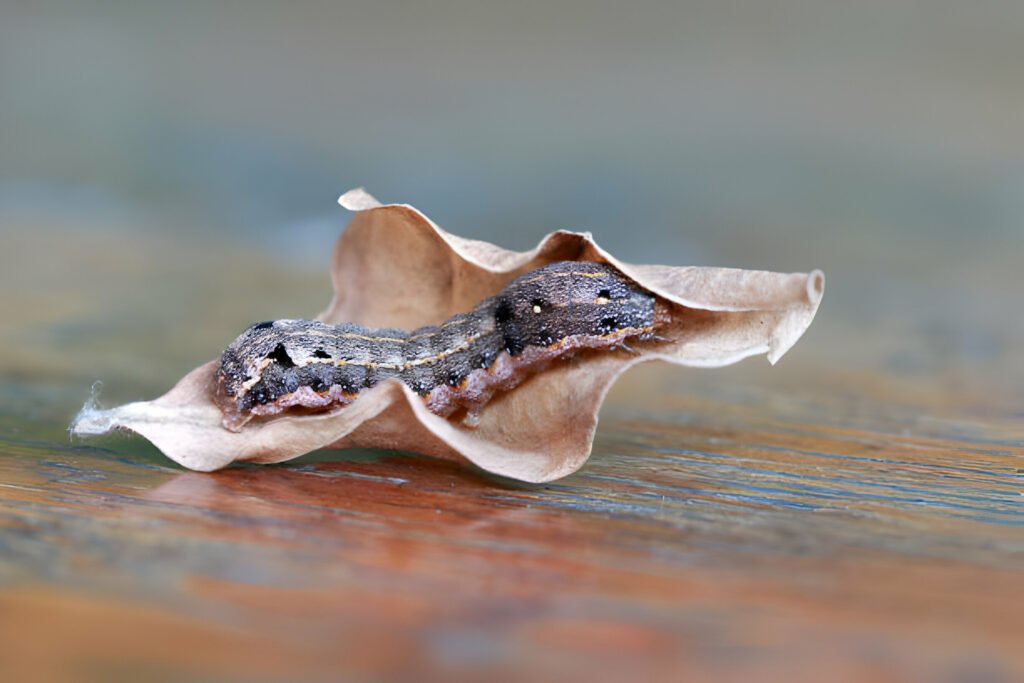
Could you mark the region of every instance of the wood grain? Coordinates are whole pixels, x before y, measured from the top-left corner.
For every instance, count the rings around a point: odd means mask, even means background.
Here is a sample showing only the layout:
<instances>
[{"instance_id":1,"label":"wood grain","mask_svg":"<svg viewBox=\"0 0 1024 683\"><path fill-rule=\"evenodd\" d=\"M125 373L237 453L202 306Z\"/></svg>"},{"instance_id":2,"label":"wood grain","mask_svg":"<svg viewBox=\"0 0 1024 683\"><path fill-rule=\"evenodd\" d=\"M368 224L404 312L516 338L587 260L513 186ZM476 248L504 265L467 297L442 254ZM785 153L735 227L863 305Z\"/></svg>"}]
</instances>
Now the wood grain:
<instances>
[{"instance_id":1,"label":"wood grain","mask_svg":"<svg viewBox=\"0 0 1024 683\"><path fill-rule=\"evenodd\" d=\"M580 473L547 485L514 484L453 463L396 452L322 452L281 466L243 466L208 475L173 467L143 440L124 436L70 443L63 429L94 376L109 367L110 402L156 394L217 341L208 329L176 346L167 330L107 336L78 348L74 363L52 365L66 339L55 333L32 346L24 336L6 341L0 417L0 667L4 680L334 680L861 680L1012 681L1024 676L1024 446L1019 359L1008 342L975 354L951 353L929 322L939 318L924 304L909 331L900 303L874 311L878 328L866 335L853 305L828 312L778 368L752 363L719 371L642 367L626 376L603 413L593 456ZM192 314L212 325L238 293L228 290L206 298ZM57 323L35 311L22 330L52 330ZM169 366L132 375L129 368L155 355ZM250 320L288 313L276 309L257 316L245 307L232 313ZM1015 329L1006 322L997 338L1011 339Z\"/></svg>"}]
</instances>

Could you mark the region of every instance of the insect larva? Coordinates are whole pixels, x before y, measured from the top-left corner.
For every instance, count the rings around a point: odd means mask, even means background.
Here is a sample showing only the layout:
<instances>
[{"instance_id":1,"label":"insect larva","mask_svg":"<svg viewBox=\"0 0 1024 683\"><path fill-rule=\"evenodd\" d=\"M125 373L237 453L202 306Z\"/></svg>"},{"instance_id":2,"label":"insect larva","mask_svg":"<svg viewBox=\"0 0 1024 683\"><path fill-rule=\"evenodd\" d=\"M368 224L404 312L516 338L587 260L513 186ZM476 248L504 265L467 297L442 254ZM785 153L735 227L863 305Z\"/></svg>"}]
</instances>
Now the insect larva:
<instances>
[{"instance_id":1,"label":"insect larva","mask_svg":"<svg viewBox=\"0 0 1024 683\"><path fill-rule=\"evenodd\" d=\"M363 390L389 378L398 378L423 398L430 411L446 417L463 408L475 414L499 391L508 391L558 358L569 357L583 349L612 349L624 347L627 339L652 339L659 319L655 297L635 286L610 266L594 262L555 262L512 280L498 295L482 300L472 311L455 315L440 325L423 327L410 332L393 329L369 329L353 324L332 325L310 320L280 320L253 324L223 351L213 396L224 414L224 426L237 432L249 419L291 411L318 411L353 402Z\"/></svg>"}]
</instances>

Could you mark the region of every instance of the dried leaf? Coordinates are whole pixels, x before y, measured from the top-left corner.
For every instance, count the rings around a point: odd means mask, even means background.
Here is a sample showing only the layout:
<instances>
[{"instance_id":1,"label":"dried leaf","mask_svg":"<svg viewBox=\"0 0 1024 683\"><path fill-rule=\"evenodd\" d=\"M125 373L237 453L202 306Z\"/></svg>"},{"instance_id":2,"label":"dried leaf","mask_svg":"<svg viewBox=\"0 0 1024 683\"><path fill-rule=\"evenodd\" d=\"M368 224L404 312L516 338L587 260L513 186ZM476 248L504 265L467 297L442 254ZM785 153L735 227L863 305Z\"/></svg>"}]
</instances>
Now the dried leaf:
<instances>
[{"instance_id":1,"label":"dried leaf","mask_svg":"<svg viewBox=\"0 0 1024 683\"><path fill-rule=\"evenodd\" d=\"M394 378L362 392L352 404L315 415L284 415L250 423L236 434L221 426L222 414L210 398L217 360L197 367L161 398L103 410L87 404L71 426L75 435L92 435L123 428L145 436L174 461L194 470L212 471L236 461L277 463L323 447L380 447L469 460L485 470L524 481L541 482L565 476L579 469L589 456L600 404L613 381L633 364L654 360L702 367L721 366L763 352L773 364L795 343L812 321L824 291L823 273L790 274L717 268L650 266L623 264L599 247L588 234L559 231L549 235L532 251L521 253L451 235L408 205L382 205L361 189L342 195L340 204L357 213L335 246L332 269L335 298L318 319L328 323L353 322L369 327L413 328L441 322L456 313L471 310L482 298L495 293L516 276L557 260L587 260L611 263L642 288L674 305L671 325L658 333L668 340L639 346L638 353L604 352L553 365L511 391L496 395L485 407L476 426L434 415L414 392Z\"/></svg>"}]
</instances>

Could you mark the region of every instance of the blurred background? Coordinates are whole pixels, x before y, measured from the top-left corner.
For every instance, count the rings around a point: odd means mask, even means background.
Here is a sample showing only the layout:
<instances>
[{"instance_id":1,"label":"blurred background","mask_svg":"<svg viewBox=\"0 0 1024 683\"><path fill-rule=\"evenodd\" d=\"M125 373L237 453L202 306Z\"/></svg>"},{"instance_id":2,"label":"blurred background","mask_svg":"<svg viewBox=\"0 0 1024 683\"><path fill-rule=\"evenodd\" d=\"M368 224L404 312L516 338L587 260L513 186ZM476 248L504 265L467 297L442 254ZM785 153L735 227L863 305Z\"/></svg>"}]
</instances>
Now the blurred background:
<instances>
[{"instance_id":1,"label":"blurred background","mask_svg":"<svg viewBox=\"0 0 1024 683\"><path fill-rule=\"evenodd\" d=\"M927 373L962 359L999 358L1020 336L1019 310L1002 309L1006 292L1023 292L1020 264L1024 235L1024 5L1014 1L725 2L376 2L205 3L111 2L3 2L0 34L0 220L6 375L81 372L80 383L118 375L127 364L141 380L133 392L152 391L214 353L251 319L315 314L329 298L325 271L332 242L349 217L334 202L341 192L362 184L384 201L409 202L455 233L525 250L553 228L588 230L624 260L801 271L820 266L829 277L829 295L804 350L881 324L902 326L918 337L904 349L889 348L884 360ZM828 322L838 310L853 327L835 330ZM202 316L218 325L195 332L186 326ZM172 347L154 355L145 347L162 339ZM931 361L911 348L931 343Z\"/></svg>"},{"instance_id":2,"label":"blurred background","mask_svg":"<svg viewBox=\"0 0 1024 683\"><path fill-rule=\"evenodd\" d=\"M766 414L783 426L779 463L795 425L820 425L885 451L889 436L919 440L921 454L950 439L953 461L972 444L1012 455L1024 441L1024 267L1024 4L1018 0L806 0L430 2L26 2L1 0L0 16L0 446L64 501L63 479L97 489L96 504L50 516L28 478L0 541L0 581L80 585L157 596L196 614L217 614L202 582L211 576L291 587L308 557L244 545L261 530L301 535L347 526L330 516L321 524L276 527L283 467L273 476L238 468L218 478L180 473L142 438L70 444L64 430L98 379L104 405L158 396L190 369L215 356L251 321L316 315L330 300L329 257L335 239L350 217L335 201L343 191L362 185L383 201L411 203L449 231L524 251L554 229L587 230L624 261L802 271L821 267L828 277L824 303L808 333L775 369L757 358L715 372L662 366L631 371L615 389L606 410L663 426L736 424L741 435ZM980 564L1011 541L1015 475L969 499L953 471L911 464L911 477L937 476L933 492L896 478L897 519L933 510L992 516L994 523L964 528L965 546L927 526L946 558L971 556ZM848 519L846 490L826 515L773 503L710 528L708 548L740 532L795 554L839 542L828 521ZM217 486L225 509L213 519L241 519L235 545L192 539L192 505ZM449 469L425 467L411 475L408 500L424 504L423 557L446 547L431 498L416 499L414 487L434 481L447 492ZM699 515L690 498L709 490L729 510L733 472L704 480L683 466L680 510ZM636 544L646 559L694 552L693 521ZM519 586L520 576L500 557L470 585L487 597ZM575 492L560 517L584 558L608 535L596 524L592 540L572 525L611 514L577 515ZM476 654L504 613L495 611L464 627L452 652ZM336 557L362 547L370 555L391 546L353 524ZM900 567L876 604L897 604L919 581ZM879 538L909 544L921 535L868 510L863 519L879 519ZM920 614L950 617L950 641L933 641L935 653L957 652L955 613L935 611L924 589ZM844 588L863 567L847 575L824 572L797 586L801 607L807 586ZM1000 585L967 573L934 595ZM523 540L552 525L527 501ZM187 534L150 521L150 513L182 514ZM152 480L180 475L180 493L151 494ZM588 466L617 475L615 454L598 452ZM105 494L106 469L123 466L125 485ZM439 575L460 564L466 544L436 562ZM774 463L741 480L760 493ZM508 496L511 489L480 478L481 496ZM599 432L599 451L620 449L615 431ZM487 525L469 533L474 548L492 544ZM350 487L309 489L357 496L372 475ZM349 455L338 471L356 469L376 456ZM636 494L636 506L665 498L658 488ZM949 490L958 503L944 508L927 496ZM354 566L329 558L338 583ZM410 586L411 569L378 592ZM693 630L715 644L716 621ZM379 578L353 580L355 599ZM306 479L283 492L300 498L311 485ZM996 595L966 605L1012 605ZM93 511L106 505L110 518L89 524ZM115 505L136 488L142 504ZM724 661L742 660L725 647L714 651ZM763 642L777 638L768 613ZM731 624L746 624L750 613L739 608ZM466 520L506 503L490 501ZM634 507L616 512L631 525ZM657 482L659 468L637 475ZM110 531L127 527L130 543Z\"/></svg>"}]
</instances>

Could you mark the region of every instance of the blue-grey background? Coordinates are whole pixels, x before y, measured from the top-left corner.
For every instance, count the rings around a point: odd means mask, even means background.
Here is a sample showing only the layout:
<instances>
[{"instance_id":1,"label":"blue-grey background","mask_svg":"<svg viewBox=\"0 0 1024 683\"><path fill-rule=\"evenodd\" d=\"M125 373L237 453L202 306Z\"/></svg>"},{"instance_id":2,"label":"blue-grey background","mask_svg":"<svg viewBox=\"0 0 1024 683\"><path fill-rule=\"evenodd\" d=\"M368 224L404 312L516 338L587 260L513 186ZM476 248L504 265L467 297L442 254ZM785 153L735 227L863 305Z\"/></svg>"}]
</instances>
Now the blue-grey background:
<instances>
[{"instance_id":1,"label":"blue-grey background","mask_svg":"<svg viewBox=\"0 0 1024 683\"><path fill-rule=\"evenodd\" d=\"M452 232L524 250L553 228L588 230L624 260L827 272L829 284L820 318L796 351L804 358L926 375L979 363L1019 397L1021 259L1024 243L1024 3L885 0L858 2L448 2L5 2L0 7L0 312L6 320L4 374L9 378L131 378L145 395L212 355L250 319L313 314L327 302L326 269L331 244L348 217L334 202L342 191L362 184L384 201L410 202ZM830 349L853 336L842 358L829 359ZM880 329L890 341L882 351L872 345Z\"/></svg>"}]
</instances>

